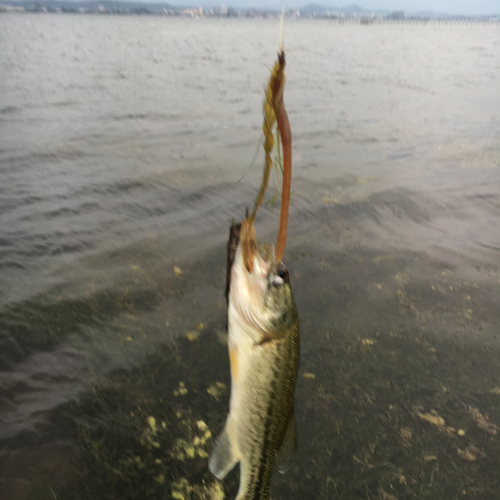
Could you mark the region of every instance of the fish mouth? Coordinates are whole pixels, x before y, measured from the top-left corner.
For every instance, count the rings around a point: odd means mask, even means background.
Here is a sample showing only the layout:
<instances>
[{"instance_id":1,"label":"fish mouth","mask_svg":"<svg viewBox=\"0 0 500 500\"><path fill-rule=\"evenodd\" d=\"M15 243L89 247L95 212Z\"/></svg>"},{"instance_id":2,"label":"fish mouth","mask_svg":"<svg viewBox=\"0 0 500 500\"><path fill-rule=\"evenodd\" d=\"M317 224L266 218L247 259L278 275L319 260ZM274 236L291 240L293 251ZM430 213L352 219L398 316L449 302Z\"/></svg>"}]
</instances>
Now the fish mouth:
<instances>
[{"instance_id":1,"label":"fish mouth","mask_svg":"<svg viewBox=\"0 0 500 500\"><path fill-rule=\"evenodd\" d=\"M282 336L281 328L276 328L276 322L284 313L276 309L276 294L283 295L277 289L289 284L290 280L288 271L282 262L275 263L275 246L269 243L260 246L254 258L252 272L248 272L244 263L242 248L238 248L236 253L232 276L231 287L235 287L230 295L230 305L237 314L241 323L260 333L260 339L255 345L262 345L271 340L278 339Z\"/></svg>"},{"instance_id":2,"label":"fish mouth","mask_svg":"<svg viewBox=\"0 0 500 500\"><path fill-rule=\"evenodd\" d=\"M274 244L264 244L259 247L253 256L252 271L248 271L244 259L244 250L240 244L236 252L231 272L229 302L243 322L263 335L267 335L266 326L266 297L268 293L269 287L277 285L276 279L281 280L275 273L276 267L274 261Z\"/></svg>"},{"instance_id":3,"label":"fish mouth","mask_svg":"<svg viewBox=\"0 0 500 500\"><path fill-rule=\"evenodd\" d=\"M232 225L228 245L228 276L227 280L228 304L232 306L243 323L260 332L264 337L268 335L269 309L269 300L270 292L289 282L288 272L282 262L276 262L276 253L275 246L271 243L257 245L255 230L251 221L247 218L240 223Z\"/></svg>"},{"instance_id":4,"label":"fish mouth","mask_svg":"<svg viewBox=\"0 0 500 500\"><path fill-rule=\"evenodd\" d=\"M289 282L289 275L288 271L282 262L276 262L275 246L271 243L266 243L260 245L255 253L251 267L253 271L248 271L245 264L243 256L244 250L241 248L241 256L243 259L243 264L244 270L242 270L248 289L263 295L272 287L280 287Z\"/></svg>"},{"instance_id":5,"label":"fish mouth","mask_svg":"<svg viewBox=\"0 0 500 500\"><path fill-rule=\"evenodd\" d=\"M230 228L230 235L227 247L227 259L226 298L228 296L232 279L232 269L236 259L237 250L239 249L241 254L242 260L247 272L251 275L256 274L266 278L270 286L274 286L282 284L279 279L275 279L280 274L279 263L276 262L276 251L274 245L270 243L257 245L256 234L252 219L248 216L239 223L233 223Z\"/></svg>"}]
</instances>

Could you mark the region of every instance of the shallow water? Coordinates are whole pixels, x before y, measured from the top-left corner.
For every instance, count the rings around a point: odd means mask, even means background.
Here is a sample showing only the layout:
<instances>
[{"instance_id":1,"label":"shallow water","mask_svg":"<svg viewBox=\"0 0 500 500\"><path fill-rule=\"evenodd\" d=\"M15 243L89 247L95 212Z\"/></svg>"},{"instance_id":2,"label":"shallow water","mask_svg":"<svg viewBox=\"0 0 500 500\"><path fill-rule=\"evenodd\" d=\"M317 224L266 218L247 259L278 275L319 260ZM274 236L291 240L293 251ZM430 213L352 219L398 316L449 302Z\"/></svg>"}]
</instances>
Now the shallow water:
<instances>
[{"instance_id":1,"label":"shallow water","mask_svg":"<svg viewBox=\"0 0 500 500\"><path fill-rule=\"evenodd\" d=\"M131 17L0 15L0 432L0 498L170 498L172 490L199 499L216 483L207 471L205 453L211 451L211 438L197 448L185 448L200 433L196 421L204 420L214 435L220 430L227 408L228 369L225 342L225 247L230 218L239 218L254 198L261 176L261 158L248 168L260 139L262 93L275 54L277 23L263 20L198 20ZM287 21L285 38L289 48L285 99L294 136L294 175L288 244L284 259L290 271L301 320L302 348L296 404L300 452L288 474L275 478L274 498L497 498L500 449L500 238L497 226L500 209L500 33L495 25L354 26L325 22ZM271 204L259 212L257 231L261 242L275 238L279 206ZM228 499L234 495L237 473L223 483ZM148 415L166 423L153 437ZM188 393L178 393L182 381Z\"/></svg>"}]
</instances>

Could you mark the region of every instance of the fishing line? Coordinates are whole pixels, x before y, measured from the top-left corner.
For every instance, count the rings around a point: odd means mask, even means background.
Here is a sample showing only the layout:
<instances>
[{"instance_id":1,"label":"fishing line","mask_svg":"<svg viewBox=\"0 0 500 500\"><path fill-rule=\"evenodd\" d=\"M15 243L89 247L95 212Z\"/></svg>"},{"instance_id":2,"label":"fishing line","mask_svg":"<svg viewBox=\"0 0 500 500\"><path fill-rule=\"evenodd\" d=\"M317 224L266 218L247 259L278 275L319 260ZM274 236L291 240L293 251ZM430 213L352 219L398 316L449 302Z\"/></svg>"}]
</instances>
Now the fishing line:
<instances>
[{"instance_id":1,"label":"fishing line","mask_svg":"<svg viewBox=\"0 0 500 500\"><path fill-rule=\"evenodd\" d=\"M264 135L265 134L261 133L260 138L253 156L251 161L249 165L245 170L243 174L239 179L239 180L235 182L235 185L239 184L247 174L250 169L254 166L263 143L264 139Z\"/></svg>"}]
</instances>

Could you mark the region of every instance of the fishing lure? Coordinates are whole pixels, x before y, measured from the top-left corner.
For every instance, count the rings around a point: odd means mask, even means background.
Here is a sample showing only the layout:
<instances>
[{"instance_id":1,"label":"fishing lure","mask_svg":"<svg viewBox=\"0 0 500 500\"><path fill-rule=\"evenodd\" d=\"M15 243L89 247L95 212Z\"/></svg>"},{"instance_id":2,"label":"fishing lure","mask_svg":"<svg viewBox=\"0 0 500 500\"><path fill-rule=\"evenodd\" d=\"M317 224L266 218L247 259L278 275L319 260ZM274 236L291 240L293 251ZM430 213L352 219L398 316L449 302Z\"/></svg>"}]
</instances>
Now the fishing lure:
<instances>
[{"instance_id":1,"label":"fishing lure","mask_svg":"<svg viewBox=\"0 0 500 500\"><path fill-rule=\"evenodd\" d=\"M276 262L280 262L283 255L286 243L291 181L292 155L291 151L292 143L291 129L283 98L285 79L284 69L286 64L285 54L282 49L278 55L278 59L273 68L266 91L263 108L264 114L264 120L263 124L265 161L262 183L251 214L242 222L240 238L245 266L250 273L253 267L253 257L257 250L254 222L258 208L262 205L266 192L273 163L272 153L275 145L274 129L277 124L277 130L276 134L281 142L283 153L282 159L283 171L283 181L280 218L275 257Z\"/></svg>"}]
</instances>

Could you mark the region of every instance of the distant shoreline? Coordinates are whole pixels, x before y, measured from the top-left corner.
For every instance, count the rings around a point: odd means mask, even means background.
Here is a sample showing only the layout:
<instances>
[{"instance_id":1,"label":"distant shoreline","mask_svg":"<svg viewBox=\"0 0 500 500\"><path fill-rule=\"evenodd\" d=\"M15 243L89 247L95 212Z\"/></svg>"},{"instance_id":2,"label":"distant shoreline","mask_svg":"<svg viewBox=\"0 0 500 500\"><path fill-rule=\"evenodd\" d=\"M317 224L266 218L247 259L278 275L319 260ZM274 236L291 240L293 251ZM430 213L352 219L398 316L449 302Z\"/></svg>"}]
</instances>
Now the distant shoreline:
<instances>
[{"instance_id":1,"label":"distant shoreline","mask_svg":"<svg viewBox=\"0 0 500 500\"><path fill-rule=\"evenodd\" d=\"M142 16L153 17L230 20L235 19L278 19L281 14L269 11L262 15L215 16L211 15L192 15L154 11L135 11L111 10L101 11L95 10L63 9L59 8L42 10L32 10L22 7L7 5L0 5L0 14L10 15L17 14L62 15L105 16ZM495 24L500 23L500 15L496 16L457 16L425 18L421 17L407 17L399 19L384 17L353 16L339 17L315 16L284 16L288 19L293 19L297 21L305 20L326 21L339 24L382 25L391 24L395 25L400 24L463 24L472 23Z\"/></svg>"},{"instance_id":2,"label":"distant shoreline","mask_svg":"<svg viewBox=\"0 0 500 500\"><path fill-rule=\"evenodd\" d=\"M275 19L281 17L281 11L251 8L245 9L238 9L221 5L206 9L200 6L186 8L174 6L167 3L156 3L136 1L112 0L22 0L0 4L0 13L78 14L103 15L143 15L169 17L200 18L240 18ZM336 21L340 23L358 24L405 23L418 23L437 22L441 23L500 22L500 13L495 14L469 15L438 13L430 11L413 12L380 10L369 11L354 5L338 9L332 9L317 5L309 5L299 9L287 9L284 16L289 19L308 19Z\"/></svg>"}]
</instances>

